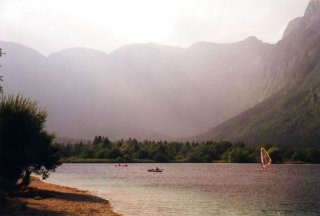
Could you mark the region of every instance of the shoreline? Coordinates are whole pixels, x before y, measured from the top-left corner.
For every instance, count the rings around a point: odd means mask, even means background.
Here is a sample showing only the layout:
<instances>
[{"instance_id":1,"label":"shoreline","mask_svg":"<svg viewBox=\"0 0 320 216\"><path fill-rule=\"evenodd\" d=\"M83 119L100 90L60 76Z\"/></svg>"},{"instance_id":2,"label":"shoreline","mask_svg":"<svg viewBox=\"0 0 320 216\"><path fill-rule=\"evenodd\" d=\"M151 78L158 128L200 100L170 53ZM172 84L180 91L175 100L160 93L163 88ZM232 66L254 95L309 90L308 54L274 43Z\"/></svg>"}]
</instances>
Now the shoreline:
<instances>
[{"instance_id":1,"label":"shoreline","mask_svg":"<svg viewBox=\"0 0 320 216\"><path fill-rule=\"evenodd\" d=\"M103 159L78 159L76 160L61 160L62 165L63 164L150 164L179 164L183 163L190 164L208 164L206 163L215 164L260 164L260 162L238 162L240 163L234 162L228 162L221 160L210 162L197 162L179 161L159 162L152 161L148 160L144 161L140 161L120 162L115 160ZM311 163L300 161L286 161L279 163L280 162L274 163L271 164L275 165L284 165L288 164L297 165L299 164L314 165L320 164L320 163Z\"/></svg>"},{"instance_id":2,"label":"shoreline","mask_svg":"<svg viewBox=\"0 0 320 216\"><path fill-rule=\"evenodd\" d=\"M0 214L9 215L93 215L116 216L122 215L114 212L108 200L102 198L94 195L87 191L77 189L49 183L42 181L36 177L32 177L31 182L28 188L25 188L24 192L11 198L7 198L7 202L6 208L0 211Z\"/></svg>"}]
</instances>

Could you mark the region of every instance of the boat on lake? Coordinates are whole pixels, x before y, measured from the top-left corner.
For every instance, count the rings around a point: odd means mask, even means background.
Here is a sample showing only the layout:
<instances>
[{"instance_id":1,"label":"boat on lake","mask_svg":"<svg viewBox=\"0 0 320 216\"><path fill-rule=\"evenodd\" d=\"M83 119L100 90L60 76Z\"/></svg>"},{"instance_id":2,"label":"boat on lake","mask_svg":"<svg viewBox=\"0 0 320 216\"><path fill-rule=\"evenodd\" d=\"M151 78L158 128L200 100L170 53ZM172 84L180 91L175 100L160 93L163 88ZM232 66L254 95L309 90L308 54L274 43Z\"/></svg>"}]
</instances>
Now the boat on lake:
<instances>
[{"instance_id":1,"label":"boat on lake","mask_svg":"<svg viewBox=\"0 0 320 216\"><path fill-rule=\"evenodd\" d=\"M149 168L148 172L161 172L164 170L157 167L154 168L150 169Z\"/></svg>"}]
</instances>

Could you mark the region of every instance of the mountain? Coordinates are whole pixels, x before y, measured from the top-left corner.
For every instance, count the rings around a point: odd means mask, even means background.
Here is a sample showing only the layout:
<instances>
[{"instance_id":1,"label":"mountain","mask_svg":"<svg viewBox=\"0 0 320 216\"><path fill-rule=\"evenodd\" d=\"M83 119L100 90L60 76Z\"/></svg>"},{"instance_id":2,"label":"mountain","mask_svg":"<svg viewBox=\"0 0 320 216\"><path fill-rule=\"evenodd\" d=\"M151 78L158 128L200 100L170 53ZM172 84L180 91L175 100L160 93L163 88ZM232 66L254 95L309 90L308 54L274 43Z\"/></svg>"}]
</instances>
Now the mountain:
<instances>
[{"instance_id":1,"label":"mountain","mask_svg":"<svg viewBox=\"0 0 320 216\"><path fill-rule=\"evenodd\" d=\"M303 17L293 20L288 26L282 39L273 47L264 69L267 80L263 83L265 91L264 96L268 97L260 103L246 111L202 134L191 138L197 140L205 140L209 139L220 140L242 141L252 144L273 144L295 146L315 146L320 147L320 38L320 0L311 0Z\"/></svg>"},{"instance_id":2,"label":"mountain","mask_svg":"<svg viewBox=\"0 0 320 216\"><path fill-rule=\"evenodd\" d=\"M242 41L228 44L220 44L205 42L198 42L187 48L174 47L155 44L134 44L121 47L108 54L98 51L79 47L62 50L46 56L31 48L23 45L9 42L0 42L0 46L7 54L0 59L2 67L1 72L4 76L3 86L6 94L21 94L32 99L39 101L39 105L47 108L49 114L47 126L49 130L54 131L59 137L74 137L84 139L89 139L99 134L115 139L134 137L140 139L172 139L199 133L232 117L260 102L264 97L264 91L260 82L263 80L265 63L274 45L264 43L253 36Z\"/></svg>"}]
</instances>

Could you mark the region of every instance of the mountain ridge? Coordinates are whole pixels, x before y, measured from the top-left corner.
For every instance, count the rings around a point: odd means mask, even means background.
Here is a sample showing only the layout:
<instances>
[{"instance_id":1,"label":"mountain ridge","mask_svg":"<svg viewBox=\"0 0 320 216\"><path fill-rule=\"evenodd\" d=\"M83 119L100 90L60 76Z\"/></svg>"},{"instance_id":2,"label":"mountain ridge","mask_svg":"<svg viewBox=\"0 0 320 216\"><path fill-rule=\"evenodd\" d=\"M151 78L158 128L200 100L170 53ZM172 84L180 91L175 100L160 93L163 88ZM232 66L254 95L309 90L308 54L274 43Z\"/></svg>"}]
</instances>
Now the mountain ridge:
<instances>
[{"instance_id":1,"label":"mountain ridge","mask_svg":"<svg viewBox=\"0 0 320 216\"><path fill-rule=\"evenodd\" d=\"M0 46L6 46L12 62L6 57L1 59L4 70L5 80L4 85L6 93L14 94L23 92L25 96L35 99L48 109L49 113L48 128L54 131L58 136L67 137L91 138L98 134L114 139L133 137L140 139L173 139L199 133L222 123L262 102L267 98L300 80L298 73L291 72L299 69L299 62L303 62L305 57L305 51L298 46L305 38L299 36L300 30L289 33L276 44L265 43L253 36L247 38L239 42L224 44L205 42L195 43L186 48L153 44L136 44L123 46L107 54L94 49L78 48L71 48L58 51L47 57L33 53L28 55L29 60L25 61L24 55L11 53L10 45L0 42ZM309 7L307 15L312 22L317 20L313 14L318 11ZM297 54L295 59L287 55L288 49ZM314 28L305 26L310 35L315 35ZM308 47L312 45L314 39L307 42ZM297 39L298 43L292 43Z\"/></svg>"},{"instance_id":2,"label":"mountain ridge","mask_svg":"<svg viewBox=\"0 0 320 216\"><path fill-rule=\"evenodd\" d=\"M219 123L229 116L234 115L255 103L257 97L251 90L254 83L252 75L260 77L259 69L271 45L262 43L252 38L236 43L219 45L219 49L208 45L195 48L183 48L153 44L138 44L122 47L115 51L108 54L95 50L83 48L69 48L53 53L47 57L36 52L26 46L20 46L21 53L28 52L27 58L17 51L12 51L12 44L0 41L0 46L9 54L1 59L3 67L3 74L5 78L4 87L6 94L22 94L36 100L49 111L48 127L60 136L69 137L90 138L97 134L104 134L115 139L134 137L138 134L140 139L152 139L155 133L162 134L156 139L171 139L189 134L195 134L215 123ZM230 86L227 90L222 84L226 81ZM221 114L209 117L212 112ZM149 136L145 131L153 131ZM135 124L142 125L139 129ZM86 110L91 110L89 115ZM230 109L222 108L226 106Z\"/></svg>"},{"instance_id":3,"label":"mountain ridge","mask_svg":"<svg viewBox=\"0 0 320 216\"><path fill-rule=\"evenodd\" d=\"M319 92L320 82L319 78L320 72L320 23L319 14L314 15L314 11L320 11L320 1L311 1L307 9L304 17L298 19L298 28L292 31L276 44L269 64L267 64L267 73L271 74L271 82L274 89L270 90L271 94L264 100L252 108L198 136L192 138L196 140L204 140L208 139L221 140L242 141L252 144L270 144L300 146L320 146L317 141L320 137L320 119ZM293 27L289 25L288 28Z\"/></svg>"}]
</instances>

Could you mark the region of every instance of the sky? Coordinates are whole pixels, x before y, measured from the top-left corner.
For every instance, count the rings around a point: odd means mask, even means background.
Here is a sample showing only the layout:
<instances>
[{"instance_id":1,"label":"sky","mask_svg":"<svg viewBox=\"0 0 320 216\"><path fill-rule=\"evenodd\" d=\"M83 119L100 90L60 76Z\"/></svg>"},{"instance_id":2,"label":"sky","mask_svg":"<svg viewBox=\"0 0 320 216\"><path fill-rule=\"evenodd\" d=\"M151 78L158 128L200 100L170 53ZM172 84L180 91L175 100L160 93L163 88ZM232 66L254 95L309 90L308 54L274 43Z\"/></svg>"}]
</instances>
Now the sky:
<instances>
[{"instance_id":1,"label":"sky","mask_svg":"<svg viewBox=\"0 0 320 216\"><path fill-rule=\"evenodd\" d=\"M0 40L5 41L17 42L31 47L46 55L59 50L71 47L83 47L97 49L109 53L121 46L134 43L153 43L185 47L199 41L205 41L223 43L239 41L251 36L255 36L265 42L275 43L281 39L284 30L290 20L303 15L309 0L0 0Z\"/></svg>"}]
</instances>

